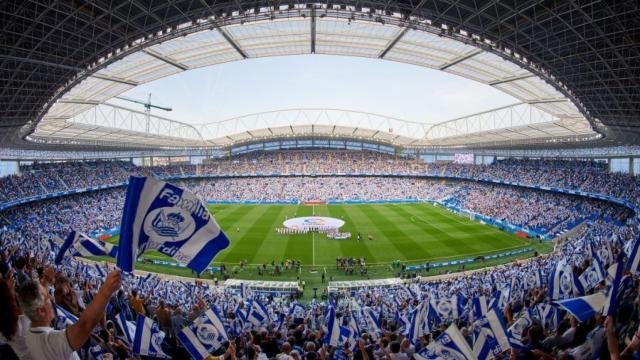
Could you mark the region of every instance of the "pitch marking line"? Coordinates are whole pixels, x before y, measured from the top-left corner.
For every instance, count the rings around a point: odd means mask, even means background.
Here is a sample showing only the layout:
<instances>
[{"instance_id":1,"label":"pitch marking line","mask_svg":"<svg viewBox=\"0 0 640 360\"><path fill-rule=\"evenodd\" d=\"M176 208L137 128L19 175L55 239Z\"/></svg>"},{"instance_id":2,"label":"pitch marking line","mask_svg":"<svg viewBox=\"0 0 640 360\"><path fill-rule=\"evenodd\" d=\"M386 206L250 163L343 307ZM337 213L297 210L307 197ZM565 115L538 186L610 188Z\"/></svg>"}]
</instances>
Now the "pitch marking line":
<instances>
[{"instance_id":1,"label":"pitch marking line","mask_svg":"<svg viewBox=\"0 0 640 360\"><path fill-rule=\"evenodd\" d=\"M316 267L315 266L315 232L312 231L312 266ZM312 205L312 216L315 216L315 205Z\"/></svg>"}]
</instances>

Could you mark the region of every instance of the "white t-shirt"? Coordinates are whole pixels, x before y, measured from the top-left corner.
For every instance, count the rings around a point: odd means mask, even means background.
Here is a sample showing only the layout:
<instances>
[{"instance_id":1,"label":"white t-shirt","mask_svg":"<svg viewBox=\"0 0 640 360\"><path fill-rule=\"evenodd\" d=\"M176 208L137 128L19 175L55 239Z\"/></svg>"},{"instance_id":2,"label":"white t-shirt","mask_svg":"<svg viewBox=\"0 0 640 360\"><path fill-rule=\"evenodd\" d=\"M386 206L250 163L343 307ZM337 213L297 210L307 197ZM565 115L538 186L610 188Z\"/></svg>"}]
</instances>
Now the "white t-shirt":
<instances>
[{"instance_id":1,"label":"white t-shirt","mask_svg":"<svg viewBox=\"0 0 640 360\"><path fill-rule=\"evenodd\" d=\"M20 360L32 360L28 346L26 343L26 334L30 327L31 321L24 315L20 315L18 319L17 328L16 332L12 338L8 343L11 347Z\"/></svg>"},{"instance_id":2,"label":"white t-shirt","mask_svg":"<svg viewBox=\"0 0 640 360\"><path fill-rule=\"evenodd\" d=\"M66 330L56 330L50 327L32 327L26 333L26 343L31 354L31 358L35 360L81 360L70 344L67 337Z\"/></svg>"}]
</instances>

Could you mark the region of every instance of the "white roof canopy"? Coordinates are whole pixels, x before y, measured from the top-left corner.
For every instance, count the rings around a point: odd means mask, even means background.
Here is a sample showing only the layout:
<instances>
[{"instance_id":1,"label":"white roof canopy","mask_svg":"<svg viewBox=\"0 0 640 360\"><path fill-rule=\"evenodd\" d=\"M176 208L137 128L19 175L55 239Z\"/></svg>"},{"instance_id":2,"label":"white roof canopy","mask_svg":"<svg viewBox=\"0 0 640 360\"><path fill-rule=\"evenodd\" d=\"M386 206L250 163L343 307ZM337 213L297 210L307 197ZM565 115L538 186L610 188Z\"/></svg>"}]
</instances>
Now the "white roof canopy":
<instances>
[{"instance_id":1,"label":"white roof canopy","mask_svg":"<svg viewBox=\"0 0 640 360\"><path fill-rule=\"evenodd\" d=\"M369 21L341 19L329 16L312 18L293 15L289 18L241 23L199 31L147 47L123 58L94 73L73 88L51 107L30 138L39 141L91 141L150 147L207 146L220 147L272 137L314 135L365 138L400 146L459 146L509 141L513 142L573 136L596 136L588 122L571 102L552 86L525 69L493 53L471 45L424 31ZM377 114L331 109L291 109L248 115L209 124L191 125L105 103L110 99L139 85L184 71L241 59L284 55L309 54L314 47L315 53L379 58L433 68L480 82L501 90L520 100L518 104L436 124L415 123Z\"/></svg>"}]
</instances>

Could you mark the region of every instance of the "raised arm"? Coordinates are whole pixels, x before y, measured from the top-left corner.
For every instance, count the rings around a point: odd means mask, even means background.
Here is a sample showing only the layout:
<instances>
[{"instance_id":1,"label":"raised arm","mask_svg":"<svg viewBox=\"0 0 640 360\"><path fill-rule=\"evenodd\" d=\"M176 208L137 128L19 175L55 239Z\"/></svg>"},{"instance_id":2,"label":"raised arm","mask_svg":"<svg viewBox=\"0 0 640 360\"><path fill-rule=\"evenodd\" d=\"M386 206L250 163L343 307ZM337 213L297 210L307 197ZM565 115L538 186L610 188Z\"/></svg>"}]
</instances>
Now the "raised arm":
<instances>
[{"instance_id":1,"label":"raised arm","mask_svg":"<svg viewBox=\"0 0 640 360\"><path fill-rule=\"evenodd\" d=\"M67 328L67 336L69 343L74 350L79 349L86 341L89 337L94 327L96 326L103 316L107 304L112 294L120 288L121 284L121 275L120 270L115 270L107 275L104 283L92 301L83 312L80 316L77 323Z\"/></svg>"}]
</instances>

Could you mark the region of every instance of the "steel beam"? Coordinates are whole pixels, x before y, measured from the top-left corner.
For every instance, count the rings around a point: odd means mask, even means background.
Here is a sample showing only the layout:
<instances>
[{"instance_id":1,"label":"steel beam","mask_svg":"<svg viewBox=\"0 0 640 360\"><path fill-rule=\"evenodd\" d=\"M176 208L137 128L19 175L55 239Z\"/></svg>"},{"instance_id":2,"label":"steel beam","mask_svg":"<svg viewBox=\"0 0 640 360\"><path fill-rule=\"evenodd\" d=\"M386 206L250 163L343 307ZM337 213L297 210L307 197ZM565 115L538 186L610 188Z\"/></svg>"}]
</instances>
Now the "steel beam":
<instances>
[{"instance_id":1,"label":"steel beam","mask_svg":"<svg viewBox=\"0 0 640 360\"><path fill-rule=\"evenodd\" d=\"M470 52L464 55L458 57L449 62L442 65L437 69L441 70L441 71L455 65L483 52L483 50L479 49Z\"/></svg>"},{"instance_id":2,"label":"steel beam","mask_svg":"<svg viewBox=\"0 0 640 360\"><path fill-rule=\"evenodd\" d=\"M151 49L150 50L149 48L141 50L145 53L155 58L164 62L180 69L183 71L186 71L190 69L189 67L185 65L175 61Z\"/></svg>"}]
</instances>

